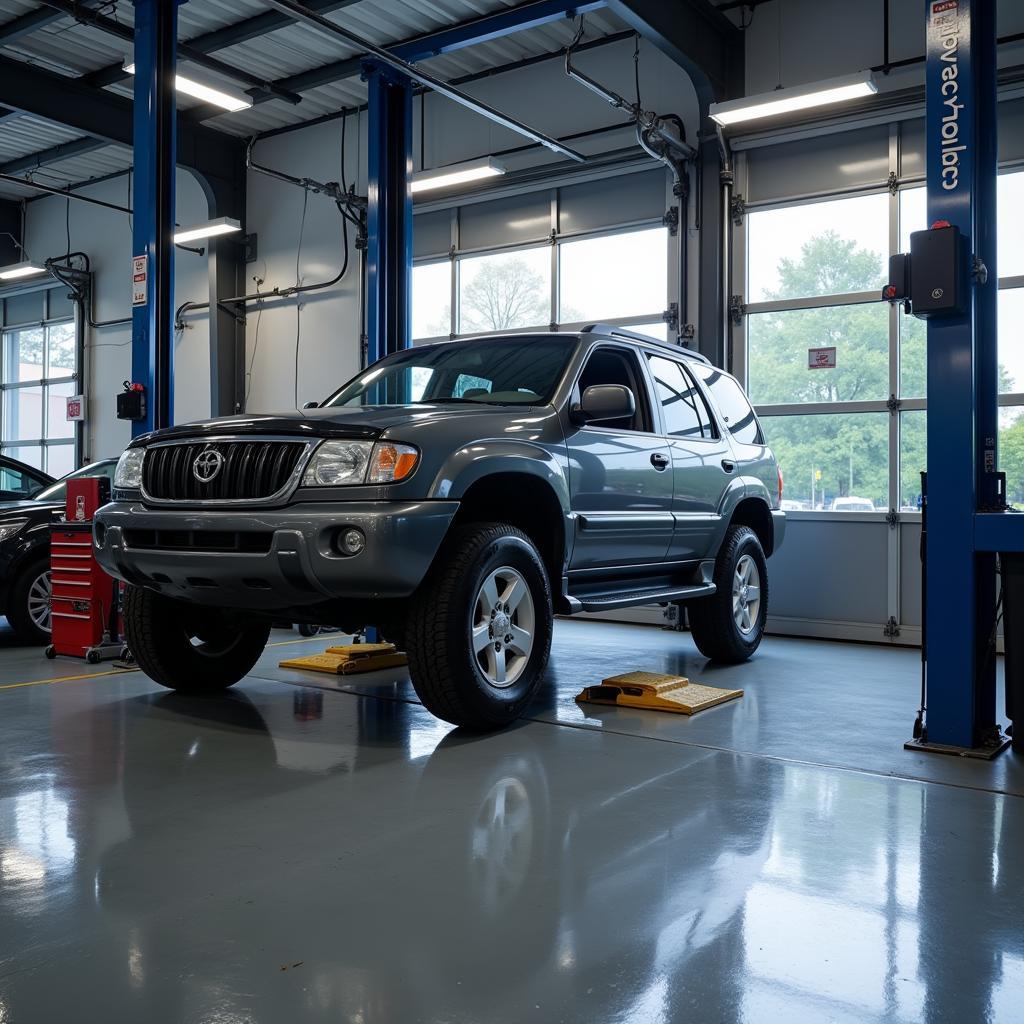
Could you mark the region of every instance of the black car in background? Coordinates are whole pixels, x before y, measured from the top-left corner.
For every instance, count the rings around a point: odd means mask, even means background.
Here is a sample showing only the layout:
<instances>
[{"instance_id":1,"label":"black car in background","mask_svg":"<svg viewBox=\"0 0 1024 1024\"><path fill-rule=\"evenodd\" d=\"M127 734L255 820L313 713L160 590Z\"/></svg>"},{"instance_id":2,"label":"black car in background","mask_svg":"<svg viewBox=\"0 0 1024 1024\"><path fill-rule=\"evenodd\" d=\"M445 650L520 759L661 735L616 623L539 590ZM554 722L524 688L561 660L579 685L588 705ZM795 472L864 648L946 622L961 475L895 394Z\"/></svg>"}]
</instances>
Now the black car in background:
<instances>
[{"instance_id":1,"label":"black car in background","mask_svg":"<svg viewBox=\"0 0 1024 1024\"><path fill-rule=\"evenodd\" d=\"M0 615L5 615L18 637L28 642L43 644L50 641L50 526L63 518L65 509L66 480L79 477L102 476L112 479L117 460L103 460L89 465L35 491L29 500L0 500ZM0 464L0 482L6 468ZM44 476L33 469L32 474Z\"/></svg>"},{"instance_id":2,"label":"black car in background","mask_svg":"<svg viewBox=\"0 0 1024 1024\"><path fill-rule=\"evenodd\" d=\"M55 478L34 467L9 457L0 455L0 503L31 499L55 482Z\"/></svg>"}]
</instances>

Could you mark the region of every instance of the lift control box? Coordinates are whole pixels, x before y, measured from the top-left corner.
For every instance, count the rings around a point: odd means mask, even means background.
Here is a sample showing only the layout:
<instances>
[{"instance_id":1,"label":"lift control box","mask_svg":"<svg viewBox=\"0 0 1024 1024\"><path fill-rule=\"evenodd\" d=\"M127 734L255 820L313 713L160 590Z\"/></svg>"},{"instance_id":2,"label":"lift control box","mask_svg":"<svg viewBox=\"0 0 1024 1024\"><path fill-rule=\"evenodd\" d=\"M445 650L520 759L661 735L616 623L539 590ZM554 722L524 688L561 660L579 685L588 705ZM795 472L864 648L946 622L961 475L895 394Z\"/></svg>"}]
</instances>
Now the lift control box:
<instances>
[{"instance_id":1,"label":"lift control box","mask_svg":"<svg viewBox=\"0 0 1024 1024\"><path fill-rule=\"evenodd\" d=\"M926 230L912 233L910 237L911 247L909 273L909 296L913 315L923 319L939 316L952 316L964 312L966 305L966 257L962 235L957 227L941 221Z\"/></svg>"}]
</instances>

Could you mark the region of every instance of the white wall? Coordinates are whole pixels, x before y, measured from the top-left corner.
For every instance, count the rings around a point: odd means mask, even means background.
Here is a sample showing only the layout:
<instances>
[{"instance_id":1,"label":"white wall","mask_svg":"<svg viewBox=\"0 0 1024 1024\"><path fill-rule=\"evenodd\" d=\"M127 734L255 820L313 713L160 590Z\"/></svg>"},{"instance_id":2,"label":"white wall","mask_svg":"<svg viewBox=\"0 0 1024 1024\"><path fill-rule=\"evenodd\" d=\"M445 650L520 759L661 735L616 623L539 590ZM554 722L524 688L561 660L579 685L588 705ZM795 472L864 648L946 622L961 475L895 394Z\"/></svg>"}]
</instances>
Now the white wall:
<instances>
[{"instance_id":1,"label":"white wall","mask_svg":"<svg viewBox=\"0 0 1024 1024\"><path fill-rule=\"evenodd\" d=\"M561 136L626 120L591 93L566 78L558 59L468 83L465 90L550 135ZM357 263L353 252L348 276L339 285L303 296L298 304L301 323L297 405L323 397L358 370ZM248 230L258 232L259 259L247 269L247 286L254 286L253 274L264 278L264 289L296 284L296 256L302 218L303 190L252 172L248 182ZM253 411L295 408L296 300L265 302L261 318L250 305L247 329L247 368L251 367L248 408ZM425 110L424 158L426 168L458 162L523 144L526 140L439 96L429 95ZM297 176L337 182L341 175L341 122L337 120L264 140L255 148L256 161ZM298 278L306 283L328 280L341 266L340 217L326 197L309 194ZM696 126L696 97L685 74L650 45L641 46L641 88L644 105L661 113L680 113L692 133ZM629 98L633 96L633 43L628 40L579 54L579 67ZM350 181L366 194L366 114L348 119L346 169ZM561 160L544 149L502 158L511 171ZM628 141L628 133L572 144L590 155L621 147ZM414 100L414 168L420 169L419 100Z\"/></svg>"},{"instance_id":2,"label":"white wall","mask_svg":"<svg viewBox=\"0 0 1024 1024\"><path fill-rule=\"evenodd\" d=\"M130 316L131 230L128 215L78 202L70 203L70 249L88 252L94 273L93 317L97 322ZM87 357L85 389L88 400L88 419L86 431L86 459L91 460L118 455L130 440L130 423L116 419L116 396L125 380L131 377L130 324L86 332ZM208 321L197 317L175 340L175 419L179 423L210 415ZM54 196L27 204L25 246L35 259L43 259L66 252L66 201ZM186 301L206 301L208 297L207 257L176 249L175 306ZM183 226L208 220L207 203L201 188L190 173L178 171L176 221ZM121 177L80 190L83 195L127 206L127 177Z\"/></svg>"},{"instance_id":3,"label":"white wall","mask_svg":"<svg viewBox=\"0 0 1024 1024\"><path fill-rule=\"evenodd\" d=\"M746 85L748 95L770 91L778 85L793 86L869 69L883 64L883 0L777 0L758 6L746 34ZM925 7L922 0L891 0L890 60L894 62L925 54ZM1024 30L1024 5L1018 0L997 0L998 34L1007 36ZM880 90L909 87L923 82L923 64L892 72L888 79L879 79ZM1000 66L1021 61L1021 46L1001 47L999 59ZM733 21L739 21L739 12L733 13Z\"/></svg>"}]
</instances>

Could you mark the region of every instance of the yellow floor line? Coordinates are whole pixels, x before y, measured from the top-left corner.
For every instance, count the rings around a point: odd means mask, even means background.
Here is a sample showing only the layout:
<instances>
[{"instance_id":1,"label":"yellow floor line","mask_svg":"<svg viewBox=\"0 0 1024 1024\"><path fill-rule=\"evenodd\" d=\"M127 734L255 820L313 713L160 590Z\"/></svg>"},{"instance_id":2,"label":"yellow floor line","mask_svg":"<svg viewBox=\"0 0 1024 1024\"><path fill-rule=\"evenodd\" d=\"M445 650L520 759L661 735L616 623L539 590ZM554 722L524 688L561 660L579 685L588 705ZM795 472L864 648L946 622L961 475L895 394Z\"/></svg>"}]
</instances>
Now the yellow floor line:
<instances>
[{"instance_id":1,"label":"yellow floor line","mask_svg":"<svg viewBox=\"0 0 1024 1024\"><path fill-rule=\"evenodd\" d=\"M53 678L0 685L0 690L34 686L104 677L118 675L131 674L140 670L120 669L108 670L110 671Z\"/></svg>"}]
</instances>

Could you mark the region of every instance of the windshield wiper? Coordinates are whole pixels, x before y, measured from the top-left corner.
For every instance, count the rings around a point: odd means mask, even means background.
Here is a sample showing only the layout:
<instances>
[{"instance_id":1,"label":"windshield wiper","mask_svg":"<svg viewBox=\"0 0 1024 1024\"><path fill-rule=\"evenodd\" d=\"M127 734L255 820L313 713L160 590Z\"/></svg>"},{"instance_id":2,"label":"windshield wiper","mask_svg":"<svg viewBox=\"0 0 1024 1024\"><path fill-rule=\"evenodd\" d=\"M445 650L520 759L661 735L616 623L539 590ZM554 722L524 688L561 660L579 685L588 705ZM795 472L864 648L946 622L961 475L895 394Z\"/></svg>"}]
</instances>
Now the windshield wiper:
<instances>
[{"instance_id":1,"label":"windshield wiper","mask_svg":"<svg viewBox=\"0 0 1024 1024\"><path fill-rule=\"evenodd\" d=\"M410 404L430 404L453 403L461 403L491 405L503 404L480 399L455 396L449 396L447 397L439 397L428 399L423 399Z\"/></svg>"}]
</instances>

